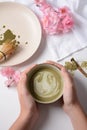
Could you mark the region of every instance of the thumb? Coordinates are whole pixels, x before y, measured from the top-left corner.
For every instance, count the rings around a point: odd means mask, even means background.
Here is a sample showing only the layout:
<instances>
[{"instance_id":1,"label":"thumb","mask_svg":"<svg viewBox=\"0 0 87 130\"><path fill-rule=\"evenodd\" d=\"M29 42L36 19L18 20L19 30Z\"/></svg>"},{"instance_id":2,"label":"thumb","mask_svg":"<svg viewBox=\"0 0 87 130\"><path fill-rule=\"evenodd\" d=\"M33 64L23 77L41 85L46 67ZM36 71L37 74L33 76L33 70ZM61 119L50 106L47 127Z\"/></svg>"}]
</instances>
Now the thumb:
<instances>
[{"instance_id":1,"label":"thumb","mask_svg":"<svg viewBox=\"0 0 87 130\"><path fill-rule=\"evenodd\" d=\"M20 78L20 80L17 87L18 93L18 94L23 96L26 95L31 95L28 89L27 88L27 84L26 86L27 82L27 75L24 73L23 72Z\"/></svg>"},{"instance_id":2,"label":"thumb","mask_svg":"<svg viewBox=\"0 0 87 130\"><path fill-rule=\"evenodd\" d=\"M26 74L22 73L21 78L20 76L20 81L19 82L21 88L21 86L25 87L26 86L27 78Z\"/></svg>"},{"instance_id":3,"label":"thumb","mask_svg":"<svg viewBox=\"0 0 87 130\"><path fill-rule=\"evenodd\" d=\"M24 73L23 72L20 78L20 82L19 80L18 87L17 87L19 94L20 92L23 93L30 94L28 90L27 89L27 84L26 86L27 82L27 75Z\"/></svg>"}]
</instances>

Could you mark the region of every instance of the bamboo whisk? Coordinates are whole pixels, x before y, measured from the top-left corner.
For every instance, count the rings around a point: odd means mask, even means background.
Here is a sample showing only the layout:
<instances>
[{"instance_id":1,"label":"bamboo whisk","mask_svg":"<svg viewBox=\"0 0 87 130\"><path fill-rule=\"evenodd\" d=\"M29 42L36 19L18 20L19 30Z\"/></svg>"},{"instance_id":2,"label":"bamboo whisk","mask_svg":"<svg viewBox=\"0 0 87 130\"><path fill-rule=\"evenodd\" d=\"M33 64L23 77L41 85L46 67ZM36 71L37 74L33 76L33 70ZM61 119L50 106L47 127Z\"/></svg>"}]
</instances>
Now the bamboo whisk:
<instances>
[{"instance_id":1,"label":"bamboo whisk","mask_svg":"<svg viewBox=\"0 0 87 130\"><path fill-rule=\"evenodd\" d=\"M4 42L0 51L0 60L4 59L2 58L6 59L6 57L10 55L15 51L17 47L16 42L16 40L11 41L9 40L8 40Z\"/></svg>"}]
</instances>

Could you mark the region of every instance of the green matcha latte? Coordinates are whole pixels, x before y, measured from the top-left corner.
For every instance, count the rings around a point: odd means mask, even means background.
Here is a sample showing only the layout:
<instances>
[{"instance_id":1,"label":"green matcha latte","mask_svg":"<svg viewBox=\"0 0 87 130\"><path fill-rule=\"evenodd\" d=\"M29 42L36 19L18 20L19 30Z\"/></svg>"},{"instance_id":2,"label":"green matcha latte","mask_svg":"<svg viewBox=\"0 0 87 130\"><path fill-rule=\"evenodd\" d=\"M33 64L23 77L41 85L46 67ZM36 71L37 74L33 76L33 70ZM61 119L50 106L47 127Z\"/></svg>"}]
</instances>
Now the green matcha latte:
<instances>
[{"instance_id":1,"label":"green matcha latte","mask_svg":"<svg viewBox=\"0 0 87 130\"><path fill-rule=\"evenodd\" d=\"M32 70L28 75L28 86L29 90L34 98L35 98L36 101L42 103L49 103L53 102L57 100L62 96L63 86L63 80L60 72L58 68L52 65L46 64L41 64L39 65L38 65L32 69Z\"/></svg>"}]
</instances>

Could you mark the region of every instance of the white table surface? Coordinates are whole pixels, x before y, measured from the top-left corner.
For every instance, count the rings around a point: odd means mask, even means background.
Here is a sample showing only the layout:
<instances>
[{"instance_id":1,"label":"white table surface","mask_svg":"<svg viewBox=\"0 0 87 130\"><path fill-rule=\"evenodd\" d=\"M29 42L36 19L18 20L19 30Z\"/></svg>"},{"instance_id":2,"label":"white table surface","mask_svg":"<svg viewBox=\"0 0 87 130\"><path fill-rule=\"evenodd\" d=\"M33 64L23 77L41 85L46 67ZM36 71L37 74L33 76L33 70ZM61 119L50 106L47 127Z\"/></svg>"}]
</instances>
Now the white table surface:
<instances>
[{"instance_id":1,"label":"white table surface","mask_svg":"<svg viewBox=\"0 0 87 130\"><path fill-rule=\"evenodd\" d=\"M52 104L46 105L39 104L40 112L40 117L38 122L34 130L73 130L73 128L69 118L64 112L61 107L59 101L57 102ZM19 101L18 98L16 88L17 87L13 88L9 88L5 87L4 83L5 79L0 74L0 130L8 130L9 128L16 119L20 111ZM78 71L77 70L74 74L74 79L76 84L76 88L78 96L79 99L86 113L87 113L87 100L86 102L87 96L87 78L86 78ZM24 63L17 66L15 68L23 70L29 66L34 63L39 63L44 61L46 61L42 59L44 51L44 44L41 44L38 50L29 60ZM87 60L87 48L83 49L78 52L59 62L62 64L64 64L65 61L69 61L71 57L77 58L75 59L78 61L80 61ZM85 1L87 0L83 0ZM50 60L49 58L48 60Z\"/></svg>"},{"instance_id":2,"label":"white table surface","mask_svg":"<svg viewBox=\"0 0 87 130\"><path fill-rule=\"evenodd\" d=\"M40 112L40 118L34 130L73 130L72 125L69 118L64 112L61 107L59 102L57 102L52 104L46 105L39 104ZM0 77L0 130L8 130L9 128L16 119L19 113L20 109L17 93L16 88L17 87L13 88L9 88L5 87L4 82L5 79L1 76ZM78 71L77 70L74 74L75 84L76 82L76 87L79 99L85 111L86 113L87 111L87 100L86 102L87 96L87 79ZM37 52L33 55L33 57L24 63L17 66L16 68L19 69L23 70L24 69L30 65L34 63L39 63L40 59L39 55L41 55L41 48L43 51L43 47L41 45ZM71 57L77 58L75 59L78 61L80 61L87 60L87 48L85 48L85 49L78 52L69 57L64 60L60 61L60 63L64 64L64 61L69 61Z\"/></svg>"}]
</instances>

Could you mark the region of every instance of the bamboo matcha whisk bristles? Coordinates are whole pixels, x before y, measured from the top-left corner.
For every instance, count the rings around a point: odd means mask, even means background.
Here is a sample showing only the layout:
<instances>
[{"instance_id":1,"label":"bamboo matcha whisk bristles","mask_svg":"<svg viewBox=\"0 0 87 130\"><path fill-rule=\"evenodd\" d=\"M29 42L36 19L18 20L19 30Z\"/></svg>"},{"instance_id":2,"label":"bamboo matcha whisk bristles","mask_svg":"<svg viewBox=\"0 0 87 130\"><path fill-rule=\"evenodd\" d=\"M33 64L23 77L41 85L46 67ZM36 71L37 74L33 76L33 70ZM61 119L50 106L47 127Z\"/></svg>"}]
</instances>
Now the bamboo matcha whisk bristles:
<instances>
[{"instance_id":1,"label":"bamboo matcha whisk bristles","mask_svg":"<svg viewBox=\"0 0 87 130\"><path fill-rule=\"evenodd\" d=\"M0 51L0 60L4 59L2 58L6 59L6 57L12 55L10 54L14 53L15 49L16 51L17 45L16 40L12 40L12 41L9 39L4 42Z\"/></svg>"}]
</instances>

